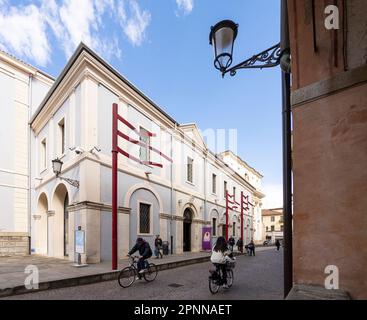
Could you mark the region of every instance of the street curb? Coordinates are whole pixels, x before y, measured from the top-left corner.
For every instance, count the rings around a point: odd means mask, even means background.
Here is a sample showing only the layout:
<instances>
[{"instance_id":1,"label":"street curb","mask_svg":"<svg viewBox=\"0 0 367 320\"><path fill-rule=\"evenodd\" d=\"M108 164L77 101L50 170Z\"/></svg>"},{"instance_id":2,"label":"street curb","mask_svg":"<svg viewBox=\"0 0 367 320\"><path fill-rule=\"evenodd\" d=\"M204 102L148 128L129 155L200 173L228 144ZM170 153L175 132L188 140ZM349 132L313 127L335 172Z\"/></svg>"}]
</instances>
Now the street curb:
<instances>
[{"instance_id":1,"label":"street curb","mask_svg":"<svg viewBox=\"0 0 367 320\"><path fill-rule=\"evenodd\" d=\"M39 289L27 289L24 285L20 286L16 286L11 288L0 289L0 298L43 291L47 290L63 288L96 283L114 280L117 280L118 275L120 272L120 270L116 271L113 271L96 274L64 279L48 281L39 283ZM157 266L158 271L172 269L194 264L206 262L210 260L210 254L208 256L177 261L165 263L158 265ZM235 253L236 256L240 254Z\"/></svg>"}]
</instances>

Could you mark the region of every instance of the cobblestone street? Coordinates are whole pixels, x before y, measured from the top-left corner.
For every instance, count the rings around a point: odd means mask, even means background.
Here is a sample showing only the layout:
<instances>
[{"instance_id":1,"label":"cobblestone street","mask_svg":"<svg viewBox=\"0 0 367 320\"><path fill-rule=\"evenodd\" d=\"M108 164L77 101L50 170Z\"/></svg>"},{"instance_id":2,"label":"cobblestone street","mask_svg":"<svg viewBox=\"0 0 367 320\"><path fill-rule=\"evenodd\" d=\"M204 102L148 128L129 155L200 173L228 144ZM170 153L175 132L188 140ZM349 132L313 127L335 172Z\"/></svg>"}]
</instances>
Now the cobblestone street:
<instances>
[{"instance_id":1,"label":"cobblestone street","mask_svg":"<svg viewBox=\"0 0 367 320\"><path fill-rule=\"evenodd\" d=\"M211 267L211 263L202 263L174 269L159 272L157 279L151 283L146 283L145 281L135 282L130 288L124 289L120 287L116 281L111 281L82 286L51 290L28 294L10 297L5 299L70 299L74 300L81 299L131 299L154 300L163 299L167 300L172 299L188 299L193 300L216 299L220 300L235 299L283 299L283 250L277 252L275 248L268 248L267 250L259 251L255 257L243 256L237 258L237 264L233 274L235 278L233 287L228 290L221 289L218 294L213 296L209 291L208 286L208 271Z\"/></svg>"}]
</instances>

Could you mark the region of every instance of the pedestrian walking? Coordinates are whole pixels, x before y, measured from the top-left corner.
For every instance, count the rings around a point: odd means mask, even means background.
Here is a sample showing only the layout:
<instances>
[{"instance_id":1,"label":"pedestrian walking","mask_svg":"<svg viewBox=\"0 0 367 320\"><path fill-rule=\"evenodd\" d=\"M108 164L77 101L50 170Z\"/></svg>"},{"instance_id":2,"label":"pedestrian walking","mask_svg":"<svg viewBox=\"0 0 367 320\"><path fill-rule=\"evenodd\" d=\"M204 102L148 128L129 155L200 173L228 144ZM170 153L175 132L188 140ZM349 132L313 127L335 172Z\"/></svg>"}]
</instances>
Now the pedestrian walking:
<instances>
[{"instance_id":1,"label":"pedestrian walking","mask_svg":"<svg viewBox=\"0 0 367 320\"><path fill-rule=\"evenodd\" d=\"M248 245L249 250L250 252L250 256L255 256L255 245L252 239Z\"/></svg>"},{"instance_id":2,"label":"pedestrian walking","mask_svg":"<svg viewBox=\"0 0 367 320\"><path fill-rule=\"evenodd\" d=\"M279 251L280 247L280 245L281 245L279 240L277 239L275 243L276 247L277 247L277 251Z\"/></svg>"},{"instance_id":3,"label":"pedestrian walking","mask_svg":"<svg viewBox=\"0 0 367 320\"><path fill-rule=\"evenodd\" d=\"M239 238L236 244L239 252L243 253L243 242L242 238Z\"/></svg>"},{"instance_id":4,"label":"pedestrian walking","mask_svg":"<svg viewBox=\"0 0 367 320\"><path fill-rule=\"evenodd\" d=\"M156 259L163 258L162 252L161 251L163 243L161 237L160 239L160 235L156 235L156 238L154 243L155 245L155 255Z\"/></svg>"},{"instance_id":5,"label":"pedestrian walking","mask_svg":"<svg viewBox=\"0 0 367 320\"><path fill-rule=\"evenodd\" d=\"M235 244L235 239L231 236L228 241L228 246L229 250L233 252L233 248Z\"/></svg>"}]
</instances>

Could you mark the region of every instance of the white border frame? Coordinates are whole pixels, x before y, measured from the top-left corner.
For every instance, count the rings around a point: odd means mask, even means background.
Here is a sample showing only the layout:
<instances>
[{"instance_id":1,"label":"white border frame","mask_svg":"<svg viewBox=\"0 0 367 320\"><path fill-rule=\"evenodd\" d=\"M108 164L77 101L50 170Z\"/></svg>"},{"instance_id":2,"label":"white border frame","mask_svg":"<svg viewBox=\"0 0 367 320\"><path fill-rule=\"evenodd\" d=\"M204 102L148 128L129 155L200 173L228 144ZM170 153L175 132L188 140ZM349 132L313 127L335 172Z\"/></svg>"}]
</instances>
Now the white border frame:
<instances>
[{"instance_id":1,"label":"white border frame","mask_svg":"<svg viewBox=\"0 0 367 320\"><path fill-rule=\"evenodd\" d=\"M140 236L153 236L154 230L154 223L153 218L154 220L153 213L153 203L144 200L138 199L137 200L137 235ZM140 233L140 206L141 202L143 204L150 205L149 216L150 214L150 222L149 233Z\"/></svg>"}]
</instances>

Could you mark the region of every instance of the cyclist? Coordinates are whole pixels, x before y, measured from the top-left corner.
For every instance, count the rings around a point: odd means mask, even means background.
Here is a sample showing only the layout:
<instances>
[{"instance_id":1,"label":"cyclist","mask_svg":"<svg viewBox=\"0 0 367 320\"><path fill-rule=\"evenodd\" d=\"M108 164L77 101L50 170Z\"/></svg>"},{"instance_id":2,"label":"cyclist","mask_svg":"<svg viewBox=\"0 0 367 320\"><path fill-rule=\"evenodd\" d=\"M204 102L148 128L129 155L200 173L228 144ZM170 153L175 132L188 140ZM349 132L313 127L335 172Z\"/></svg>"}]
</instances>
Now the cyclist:
<instances>
[{"instance_id":1,"label":"cyclist","mask_svg":"<svg viewBox=\"0 0 367 320\"><path fill-rule=\"evenodd\" d=\"M224 283L223 287L228 289L226 265L227 261L231 261L232 251L228 250L227 243L224 237L219 237L215 245L212 250L211 261L214 265L219 265L222 271L223 279Z\"/></svg>"},{"instance_id":2,"label":"cyclist","mask_svg":"<svg viewBox=\"0 0 367 320\"><path fill-rule=\"evenodd\" d=\"M152 251L148 242L147 242L142 238L137 238L136 243L132 249L130 250L128 254L129 256L133 254L137 251L139 251L139 256L140 254L139 260L137 263L138 275L138 279L142 279L142 274L144 273L146 269L146 265L145 261L152 256Z\"/></svg>"}]
</instances>

